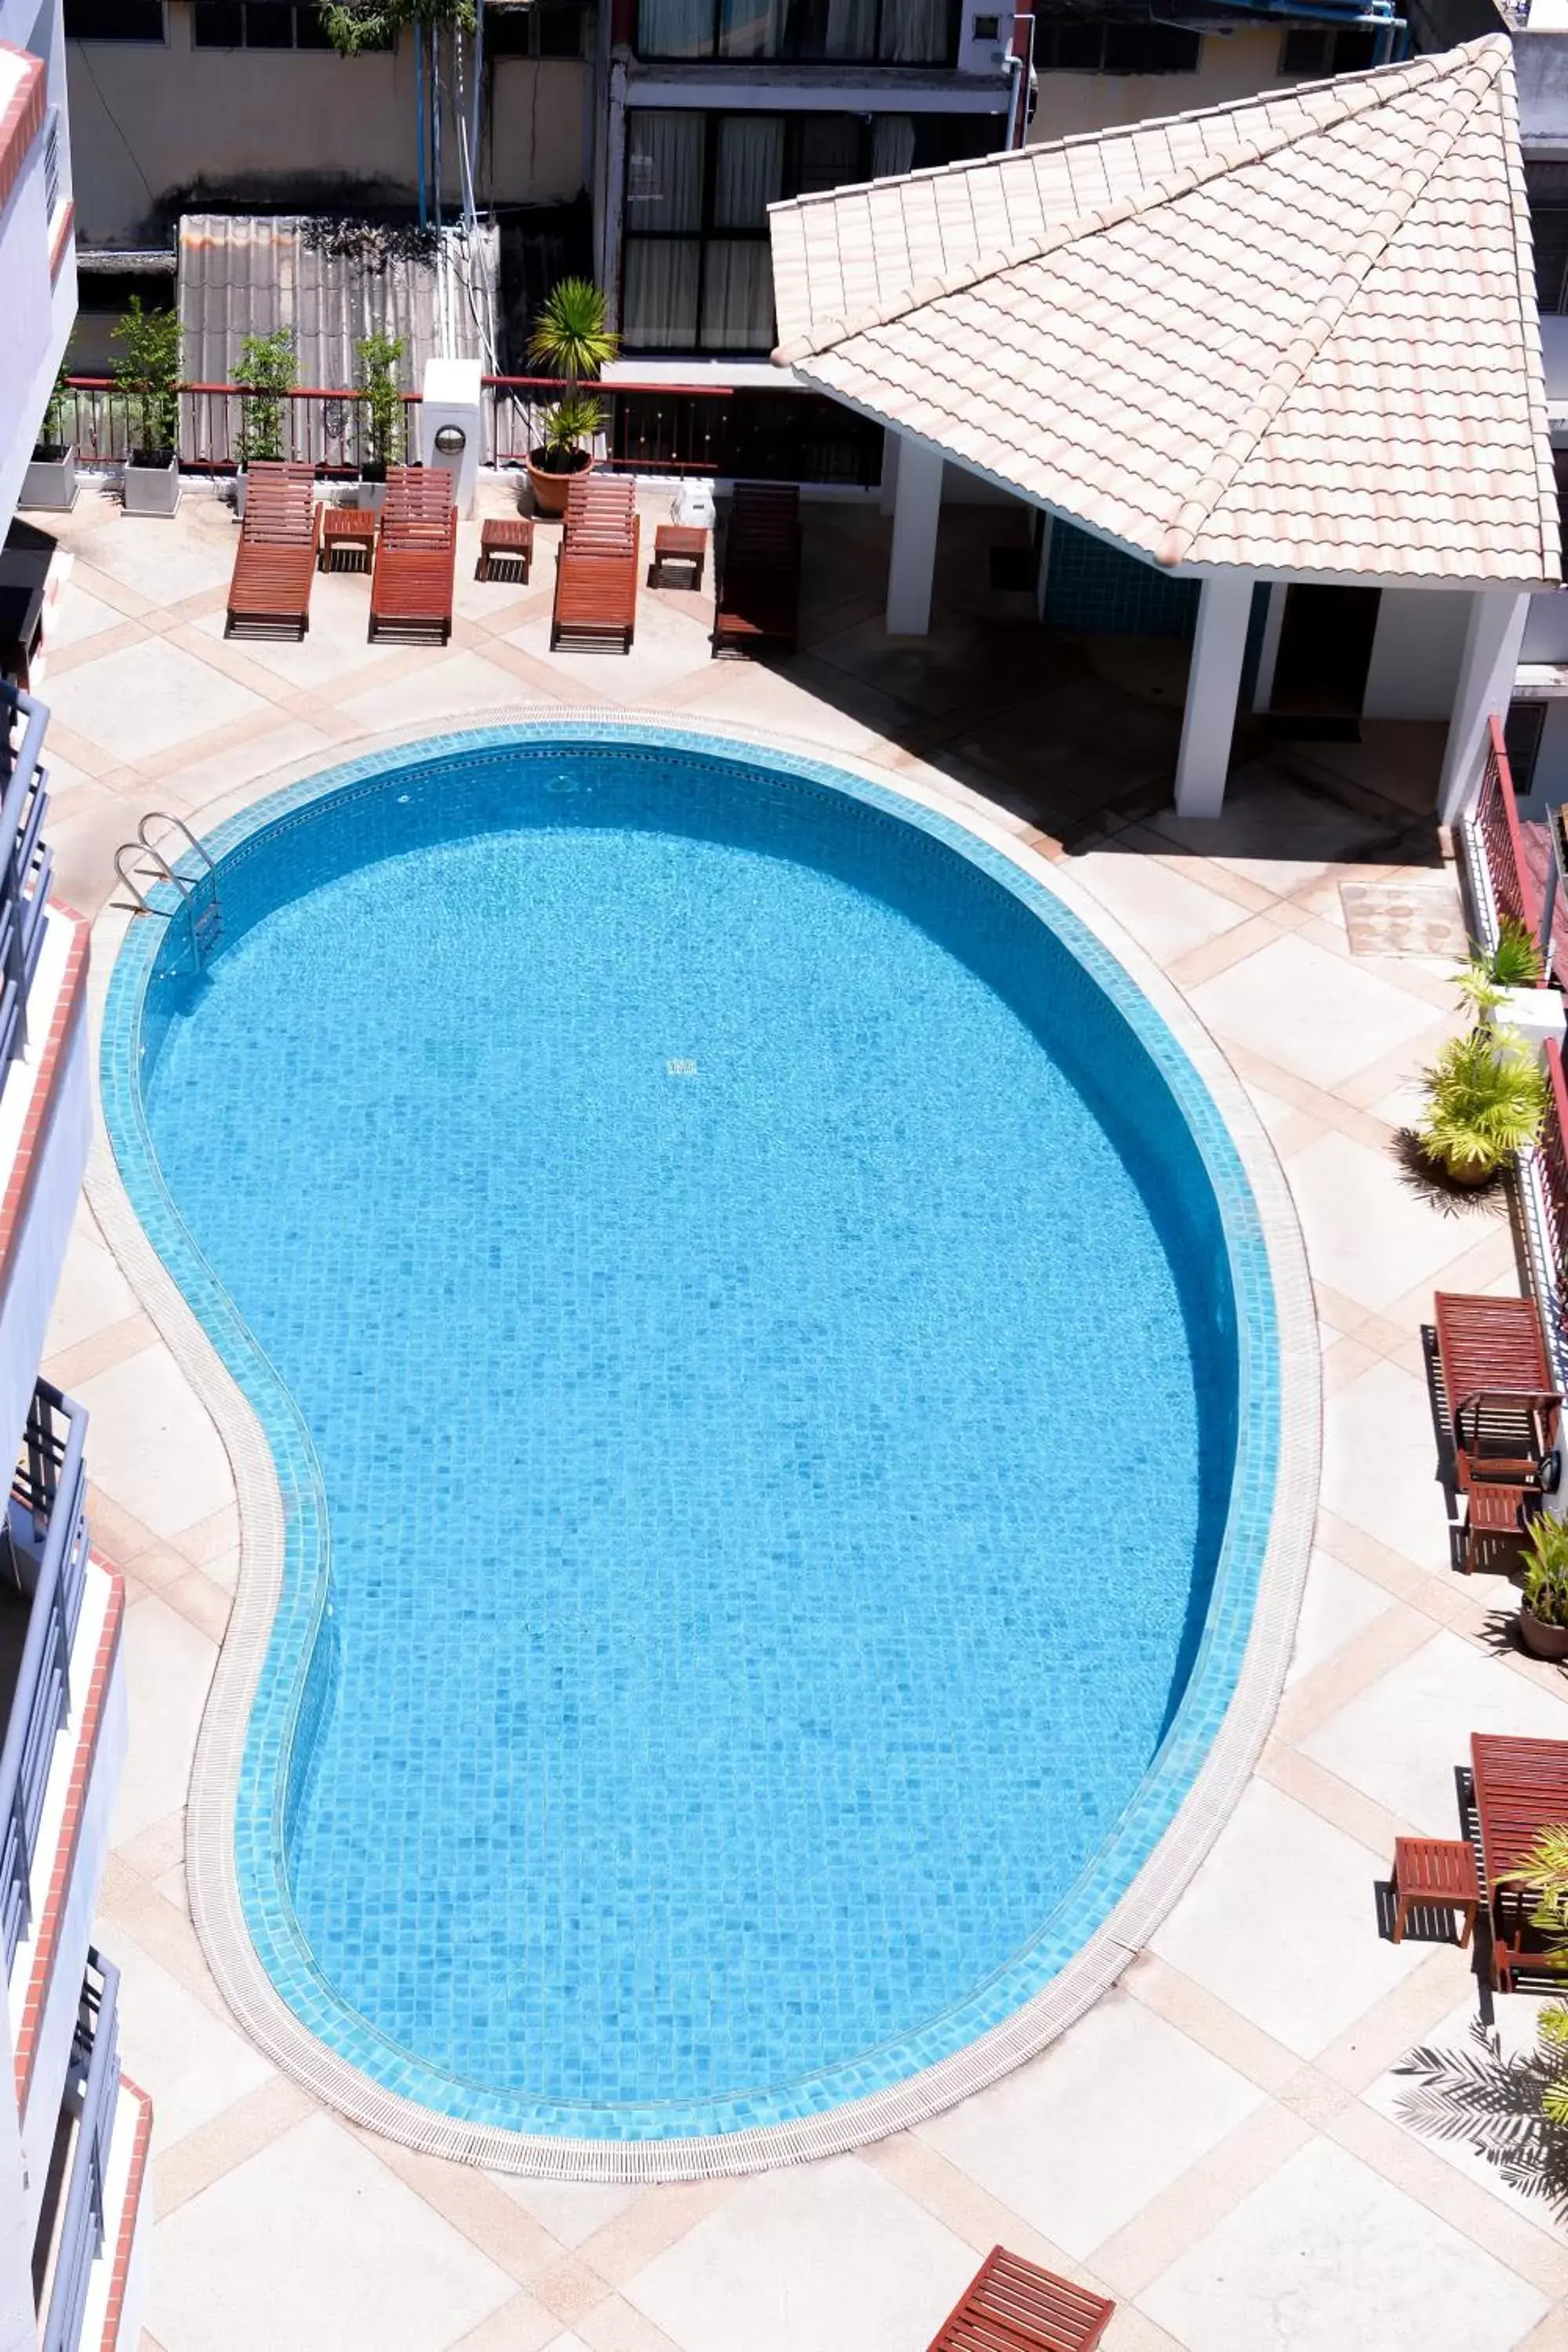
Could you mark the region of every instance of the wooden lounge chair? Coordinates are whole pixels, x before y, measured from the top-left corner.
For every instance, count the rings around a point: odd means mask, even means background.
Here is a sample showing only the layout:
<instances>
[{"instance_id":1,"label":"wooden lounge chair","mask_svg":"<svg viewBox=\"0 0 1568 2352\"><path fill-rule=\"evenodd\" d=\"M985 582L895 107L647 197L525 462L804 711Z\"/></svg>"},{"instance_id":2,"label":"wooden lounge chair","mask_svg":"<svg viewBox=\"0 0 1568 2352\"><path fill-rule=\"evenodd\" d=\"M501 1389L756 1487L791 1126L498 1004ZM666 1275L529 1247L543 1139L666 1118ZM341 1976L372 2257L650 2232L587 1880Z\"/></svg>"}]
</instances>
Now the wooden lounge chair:
<instances>
[{"instance_id":1,"label":"wooden lounge chair","mask_svg":"<svg viewBox=\"0 0 1568 2352\"><path fill-rule=\"evenodd\" d=\"M571 486L556 572L551 645L613 646L628 653L634 641L639 565L640 520L636 512L634 485L626 478L587 477L575 478Z\"/></svg>"},{"instance_id":2,"label":"wooden lounge chair","mask_svg":"<svg viewBox=\"0 0 1568 2352\"><path fill-rule=\"evenodd\" d=\"M1568 1742L1477 1734L1471 1739L1473 1792L1491 1926L1491 1970L1494 1986L1504 1992L1512 1990L1514 1975L1544 1949L1544 1937L1530 1925L1539 1897L1529 1885L1500 1882L1524 1859L1543 1829L1568 1822Z\"/></svg>"},{"instance_id":3,"label":"wooden lounge chair","mask_svg":"<svg viewBox=\"0 0 1568 2352\"><path fill-rule=\"evenodd\" d=\"M930 2347L927 2352L1095 2352L1116 2307L1114 2304L997 2246L993 2250Z\"/></svg>"},{"instance_id":4,"label":"wooden lounge chair","mask_svg":"<svg viewBox=\"0 0 1568 2352\"><path fill-rule=\"evenodd\" d=\"M368 635L372 643L386 638L447 644L451 634L458 526L450 477L446 468L389 467L373 574Z\"/></svg>"},{"instance_id":5,"label":"wooden lounge chair","mask_svg":"<svg viewBox=\"0 0 1568 2352\"><path fill-rule=\"evenodd\" d=\"M1554 1390L1537 1308L1528 1300L1439 1293L1435 1299L1437 1349L1445 1412L1454 1447L1456 1482L1467 1506L1463 1559L1466 1573L1481 1564L1483 1550L1511 1552L1557 1480L1562 1399Z\"/></svg>"},{"instance_id":6,"label":"wooden lounge chair","mask_svg":"<svg viewBox=\"0 0 1568 2352\"><path fill-rule=\"evenodd\" d=\"M714 653L774 645L793 652L797 642L801 548L798 489L794 486L742 482L735 485L719 572L714 636Z\"/></svg>"},{"instance_id":7,"label":"wooden lounge chair","mask_svg":"<svg viewBox=\"0 0 1568 2352\"><path fill-rule=\"evenodd\" d=\"M247 469L245 510L228 596L225 635L303 638L307 632L321 523L313 490L313 468L308 464L254 461Z\"/></svg>"}]
</instances>

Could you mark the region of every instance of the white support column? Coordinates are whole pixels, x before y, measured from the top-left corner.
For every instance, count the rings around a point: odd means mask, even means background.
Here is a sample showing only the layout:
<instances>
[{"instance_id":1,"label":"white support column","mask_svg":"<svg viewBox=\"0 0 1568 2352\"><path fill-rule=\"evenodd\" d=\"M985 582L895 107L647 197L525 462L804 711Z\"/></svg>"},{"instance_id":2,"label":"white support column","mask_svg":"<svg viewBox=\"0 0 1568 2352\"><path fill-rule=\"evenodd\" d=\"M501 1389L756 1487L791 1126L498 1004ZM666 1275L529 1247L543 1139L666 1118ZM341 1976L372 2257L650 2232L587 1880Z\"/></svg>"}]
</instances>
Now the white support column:
<instances>
[{"instance_id":1,"label":"white support column","mask_svg":"<svg viewBox=\"0 0 1568 2352\"><path fill-rule=\"evenodd\" d=\"M922 440L903 435L897 464L894 520L885 625L890 635L924 636L929 631L944 459L940 449Z\"/></svg>"},{"instance_id":2,"label":"white support column","mask_svg":"<svg viewBox=\"0 0 1568 2352\"><path fill-rule=\"evenodd\" d=\"M885 517L895 512L900 455L903 438L892 426L885 428L882 467L879 497L879 510Z\"/></svg>"},{"instance_id":3,"label":"white support column","mask_svg":"<svg viewBox=\"0 0 1568 2352\"><path fill-rule=\"evenodd\" d=\"M1239 569L1215 573L1204 581L1187 684L1182 736L1176 772L1175 805L1178 815L1201 819L1217 818L1222 811L1235 726L1254 582L1252 572Z\"/></svg>"},{"instance_id":4,"label":"white support column","mask_svg":"<svg viewBox=\"0 0 1568 2352\"><path fill-rule=\"evenodd\" d=\"M1511 589L1474 592L1449 722L1447 741L1438 791L1438 815L1442 823L1455 823L1473 800L1482 775L1490 716L1505 717L1510 700L1531 598Z\"/></svg>"}]
</instances>

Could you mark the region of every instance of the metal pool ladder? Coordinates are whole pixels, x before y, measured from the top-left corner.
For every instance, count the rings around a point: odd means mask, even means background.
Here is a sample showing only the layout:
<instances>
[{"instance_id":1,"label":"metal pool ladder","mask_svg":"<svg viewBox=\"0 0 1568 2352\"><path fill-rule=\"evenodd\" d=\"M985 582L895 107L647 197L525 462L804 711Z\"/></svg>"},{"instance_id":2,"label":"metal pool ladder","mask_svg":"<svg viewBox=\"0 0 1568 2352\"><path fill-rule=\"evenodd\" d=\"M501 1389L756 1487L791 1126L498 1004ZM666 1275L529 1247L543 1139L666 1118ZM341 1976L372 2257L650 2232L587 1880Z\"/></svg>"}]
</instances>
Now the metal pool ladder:
<instances>
[{"instance_id":1,"label":"metal pool ladder","mask_svg":"<svg viewBox=\"0 0 1568 2352\"><path fill-rule=\"evenodd\" d=\"M221 942L223 932L223 917L215 861L183 820L166 812L151 811L140 821L135 840L117 849L114 859L115 872L142 914L162 915L165 911L152 905L142 885L166 882L175 889L188 923L195 959L199 970ZM188 851L201 861L201 871L193 877L181 874L149 832L154 826L168 828L183 838L182 856ZM148 862L137 869L138 857Z\"/></svg>"}]
</instances>

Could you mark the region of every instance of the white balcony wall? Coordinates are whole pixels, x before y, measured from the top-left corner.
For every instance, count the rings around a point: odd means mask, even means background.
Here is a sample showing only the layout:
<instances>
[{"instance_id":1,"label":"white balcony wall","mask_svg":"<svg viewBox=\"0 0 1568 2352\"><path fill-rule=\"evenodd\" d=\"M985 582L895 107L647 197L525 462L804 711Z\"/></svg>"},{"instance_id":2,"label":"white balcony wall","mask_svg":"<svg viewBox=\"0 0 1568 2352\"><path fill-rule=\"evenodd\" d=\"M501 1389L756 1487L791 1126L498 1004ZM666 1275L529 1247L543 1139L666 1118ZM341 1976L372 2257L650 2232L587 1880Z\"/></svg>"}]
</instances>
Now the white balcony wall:
<instances>
[{"instance_id":1,"label":"white balcony wall","mask_svg":"<svg viewBox=\"0 0 1568 2352\"><path fill-rule=\"evenodd\" d=\"M32 2225L24 2198L0 2194L0 2352L37 2352L37 2335L31 2281ZM0 2097L0 2182L20 2181L23 2168L19 2124L14 2096ZM5 2003L0 2003L0 2078L7 2086L14 2083L14 2043Z\"/></svg>"},{"instance_id":2,"label":"white balcony wall","mask_svg":"<svg viewBox=\"0 0 1568 2352\"><path fill-rule=\"evenodd\" d=\"M0 1302L0 1443L13 1461L24 1431L90 1142L91 1107L87 1024L79 1011L72 1034L62 1045L53 1076L50 1113L37 1150L41 1155L25 1215L8 1255ZM0 1185L16 1160L15 1130L26 1110L20 1082L29 1062L36 1063L58 994L72 932L64 919L51 914L29 1003L29 1026L34 1042L24 1063L14 1065L0 1097Z\"/></svg>"},{"instance_id":3,"label":"white balcony wall","mask_svg":"<svg viewBox=\"0 0 1568 2352\"><path fill-rule=\"evenodd\" d=\"M0 288L3 291L4 331L0 332L0 539L9 530L22 480L75 316L74 238L68 243L52 283L49 263L51 233L70 197L70 150L60 0L0 0L0 42L44 61L47 105L53 110L58 172L57 206L52 221L46 189L45 154L49 118L37 134L0 216Z\"/></svg>"}]
</instances>

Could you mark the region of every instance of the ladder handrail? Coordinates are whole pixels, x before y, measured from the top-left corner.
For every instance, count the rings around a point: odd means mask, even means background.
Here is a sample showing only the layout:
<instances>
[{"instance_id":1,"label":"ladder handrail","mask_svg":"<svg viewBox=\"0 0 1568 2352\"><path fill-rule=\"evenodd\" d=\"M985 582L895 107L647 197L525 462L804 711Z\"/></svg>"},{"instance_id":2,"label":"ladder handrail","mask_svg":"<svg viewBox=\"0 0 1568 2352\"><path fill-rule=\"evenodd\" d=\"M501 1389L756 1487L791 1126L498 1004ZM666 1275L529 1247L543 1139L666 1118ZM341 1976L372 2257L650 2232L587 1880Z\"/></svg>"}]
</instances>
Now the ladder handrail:
<instances>
[{"instance_id":1,"label":"ladder handrail","mask_svg":"<svg viewBox=\"0 0 1568 2352\"><path fill-rule=\"evenodd\" d=\"M204 844L194 835L183 819L172 814L154 810L147 813L139 824L137 837L142 848L160 860L170 878L185 890L186 887L170 865L165 854L148 838L148 827L155 823L171 827L184 837L186 846L202 859L205 870L208 875L216 871L216 864Z\"/></svg>"},{"instance_id":2,"label":"ladder handrail","mask_svg":"<svg viewBox=\"0 0 1568 2352\"><path fill-rule=\"evenodd\" d=\"M190 927L192 949L199 970L205 961L205 950L221 937L222 920L216 861L182 819L167 812L149 811L140 822L135 840L118 848L113 861L117 876L132 898L137 911L166 919L173 910L153 907L142 884L144 878L174 887ZM150 826L165 825L183 836L188 849L200 858L205 871L192 878L182 875L160 845L148 836ZM143 856L151 861L151 876L128 871L126 863ZM206 903L198 907L196 893L205 885Z\"/></svg>"}]
</instances>

